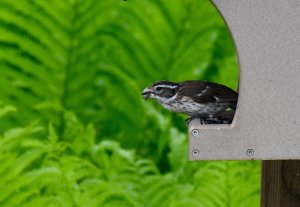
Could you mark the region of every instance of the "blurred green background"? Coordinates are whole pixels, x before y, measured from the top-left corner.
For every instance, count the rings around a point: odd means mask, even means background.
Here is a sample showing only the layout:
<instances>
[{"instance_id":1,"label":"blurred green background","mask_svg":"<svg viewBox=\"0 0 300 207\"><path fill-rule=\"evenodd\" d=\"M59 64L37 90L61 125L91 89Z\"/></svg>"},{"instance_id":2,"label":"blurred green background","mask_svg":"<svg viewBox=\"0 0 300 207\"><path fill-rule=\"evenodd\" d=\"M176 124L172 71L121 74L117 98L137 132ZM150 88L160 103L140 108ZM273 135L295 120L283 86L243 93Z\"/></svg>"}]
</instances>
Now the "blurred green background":
<instances>
[{"instance_id":1,"label":"blurred green background","mask_svg":"<svg viewBox=\"0 0 300 207\"><path fill-rule=\"evenodd\" d=\"M229 161L191 162L187 161L187 129L184 124L184 116L170 113L154 102L144 102L140 94L143 88L155 81L165 79L175 81L194 79L203 79L221 83L237 89L238 73L236 52L228 30L214 6L207 0L29 0L0 0L0 176L0 207L38 206L135 207L259 207L259 161Z\"/></svg>"}]
</instances>

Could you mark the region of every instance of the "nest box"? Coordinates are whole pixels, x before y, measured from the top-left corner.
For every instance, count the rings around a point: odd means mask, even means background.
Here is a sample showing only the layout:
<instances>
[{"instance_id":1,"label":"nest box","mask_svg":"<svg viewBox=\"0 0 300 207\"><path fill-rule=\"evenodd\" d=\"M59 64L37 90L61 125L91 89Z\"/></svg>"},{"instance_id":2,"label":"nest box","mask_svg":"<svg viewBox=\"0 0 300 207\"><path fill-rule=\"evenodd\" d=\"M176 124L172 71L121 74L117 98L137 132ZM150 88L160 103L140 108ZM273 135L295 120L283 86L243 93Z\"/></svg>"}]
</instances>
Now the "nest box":
<instances>
[{"instance_id":1,"label":"nest box","mask_svg":"<svg viewBox=\"0 0 300 207\"><path fill-rule=\"evenodd\" d=\"M261 160L300 159L300 1L294 0L212 0L226 22L235 42L239 61L239 95L237 112L231 125L201 125L199 120L193 120L189 126L189 159L194 160L225 160L257 159Z\"/></svg>"}]
</instances>

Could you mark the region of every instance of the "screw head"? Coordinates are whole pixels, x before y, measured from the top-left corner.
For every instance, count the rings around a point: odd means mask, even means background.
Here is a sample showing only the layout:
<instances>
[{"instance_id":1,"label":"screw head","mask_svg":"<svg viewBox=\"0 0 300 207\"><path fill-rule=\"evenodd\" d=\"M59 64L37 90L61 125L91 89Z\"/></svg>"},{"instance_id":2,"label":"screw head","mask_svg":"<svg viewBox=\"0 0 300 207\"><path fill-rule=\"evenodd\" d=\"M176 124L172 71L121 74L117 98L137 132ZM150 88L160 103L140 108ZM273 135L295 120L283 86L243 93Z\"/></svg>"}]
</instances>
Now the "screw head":
<instances>
[{"instance_id":1,"label":"screw head","mask_svg":"<svg viewBox=\"0 0 300 207\"><path fill-rule=\"evenodd\" d=\"M246 153L248 157L249 156L253 156L254 154L254 150L252 149L247 149Z\"/></svg>"},{"instance_id":2,"label":"screw head","mask_svg":"<svg viewBox=\"0 0 300 207\"><path fill-rule=\"evenodd\" d=\"M192 151L192 155L195 157L196 157L200 154L199 151L200 150L195 149Z\"/></svg>"},{"instance_id":3,"label":"screw head","mask_svg":"<svg viewBox=\"0 0 300 207\"><path fill-rule=\"evenodd\" d=\"M193 129L192 132L192 136L196 137L197 136L200 134L198 129Z\"/></svg>"}]
</instances>

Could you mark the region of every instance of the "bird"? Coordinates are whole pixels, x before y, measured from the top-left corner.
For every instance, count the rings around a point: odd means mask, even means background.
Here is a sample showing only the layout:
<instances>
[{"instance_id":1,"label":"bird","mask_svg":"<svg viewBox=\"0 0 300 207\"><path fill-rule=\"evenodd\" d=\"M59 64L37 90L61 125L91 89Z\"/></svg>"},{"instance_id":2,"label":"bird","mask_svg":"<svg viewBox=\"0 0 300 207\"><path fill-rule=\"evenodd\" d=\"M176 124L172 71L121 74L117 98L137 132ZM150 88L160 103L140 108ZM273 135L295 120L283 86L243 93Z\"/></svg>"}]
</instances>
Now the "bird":
<instances>
[{"instance_id":1,"label":"bird","mask_svg":"<svg viewBox=\"0 0 300 207\"><path fill-rule=\"evenodd\" d=\"M144 89L141 94L145 100L150 99L154 99L166 109L172 112L185 114L190 117L185 121L187 125L194 119L200 119L201 124L212 123L231 123L236 109L238 97L238 93L232 89L224 85L203 80L190 80L177 83L165 80L155 82Z\"/></svg>"}]
</instances>

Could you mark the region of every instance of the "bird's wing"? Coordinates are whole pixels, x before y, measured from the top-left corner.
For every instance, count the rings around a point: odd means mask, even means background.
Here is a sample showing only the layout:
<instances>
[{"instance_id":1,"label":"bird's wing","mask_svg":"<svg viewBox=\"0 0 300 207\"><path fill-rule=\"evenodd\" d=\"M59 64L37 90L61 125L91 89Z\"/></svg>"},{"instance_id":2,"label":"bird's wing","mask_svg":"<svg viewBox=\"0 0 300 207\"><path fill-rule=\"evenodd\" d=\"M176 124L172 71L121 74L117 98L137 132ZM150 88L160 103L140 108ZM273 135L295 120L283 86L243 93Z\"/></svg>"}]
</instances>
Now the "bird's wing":
<instances>
[{"instance_id":1,"label":"bird's wing","mask_svg":"<svg viewBox=\"0 0 300 207\"><path fill-rule=\"evenodd\" d=\"M238 94L233 90L225 86L216 83L201 81L187 81L181 83L178 91L178 95L190 97L191 98L195 101L199 103L205 103L212 102L221 103L226 102L226 103L230 102L232 103L237 102Z\"/></svg>"}]
</instances>

